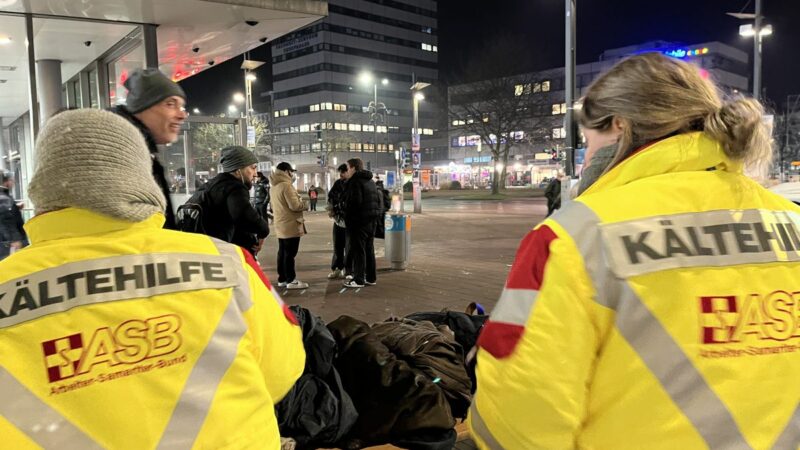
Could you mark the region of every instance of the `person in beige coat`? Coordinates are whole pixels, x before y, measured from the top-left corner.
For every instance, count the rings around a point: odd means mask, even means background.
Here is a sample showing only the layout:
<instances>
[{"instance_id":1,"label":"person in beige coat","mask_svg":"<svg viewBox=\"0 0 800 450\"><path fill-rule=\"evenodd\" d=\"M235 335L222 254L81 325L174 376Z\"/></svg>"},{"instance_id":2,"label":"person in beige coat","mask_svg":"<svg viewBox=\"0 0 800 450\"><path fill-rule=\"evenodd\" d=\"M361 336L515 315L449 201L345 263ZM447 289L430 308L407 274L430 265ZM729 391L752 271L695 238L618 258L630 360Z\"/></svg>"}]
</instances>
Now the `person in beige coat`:
<instances>
[{"instance_id":1,"label":"person in beige coat","mask_svg":"<svg viewBox=\"0 0 800 450\"><path fill-rule=\"evenodd\" d=\"M275 232L279 243L279 247L277 259L278 275L278 286L290 289L307 289L308 284L297 279L295 269L295 258L298 252L300 239L306 232L303 213L308 207L307 203L303 200L292 184L295 170L288 162L281 162L276 167L275 171L269 178L270 186L270 202L273 211Z\"/></svg>"}]
</instances>

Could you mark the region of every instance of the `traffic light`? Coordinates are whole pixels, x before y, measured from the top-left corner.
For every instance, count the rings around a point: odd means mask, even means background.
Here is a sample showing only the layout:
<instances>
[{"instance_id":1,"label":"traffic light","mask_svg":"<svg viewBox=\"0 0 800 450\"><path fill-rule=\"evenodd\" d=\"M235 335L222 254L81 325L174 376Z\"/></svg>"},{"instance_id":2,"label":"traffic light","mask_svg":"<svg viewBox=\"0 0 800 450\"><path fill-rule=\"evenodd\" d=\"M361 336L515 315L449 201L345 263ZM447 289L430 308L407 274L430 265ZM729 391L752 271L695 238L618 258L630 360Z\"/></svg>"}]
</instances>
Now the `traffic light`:
<instances>
[{"instance_id":1,"label":"traffic light","mask_svg":"<svg viewBox=\"0 0 800 450\"><path fill-rule=\"evenodd\" d=\"M559 153L557 149L551 149L550 151L551 155L551 159L554 161L558 161L560 160L559 155Z\"/></svg>"}]
</instances>

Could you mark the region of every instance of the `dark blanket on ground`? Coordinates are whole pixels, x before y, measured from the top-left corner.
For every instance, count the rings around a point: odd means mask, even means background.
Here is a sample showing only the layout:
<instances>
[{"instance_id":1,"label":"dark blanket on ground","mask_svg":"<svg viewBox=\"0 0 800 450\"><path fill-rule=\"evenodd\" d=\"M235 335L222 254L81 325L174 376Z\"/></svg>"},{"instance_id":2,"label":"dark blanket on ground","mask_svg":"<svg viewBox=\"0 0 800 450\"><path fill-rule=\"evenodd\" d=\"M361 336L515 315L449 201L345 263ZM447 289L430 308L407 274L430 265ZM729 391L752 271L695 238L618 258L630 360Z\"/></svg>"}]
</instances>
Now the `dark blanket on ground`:
<instances>
[{"instance_id":1,"label":"dark blanket on ground","mask_svg":"<svg viewBox=\"0 0 800 450\"><path fill-rule=\"evenodd\" d=\"M340 355L334 362L341 376L344 388L350 395L359 413L358 419L348 435L346 448L358 448L362 446L403 442L407 448L431 449L452 448L455 442L455 433L449 433L455 424L445 393L428 374L396 356L381 340L378 334L365 323L348 316L343 316L327 325L338 345ZM434 436L435 442L419 437L427 434Z\"/></svg>"}]
</instances>

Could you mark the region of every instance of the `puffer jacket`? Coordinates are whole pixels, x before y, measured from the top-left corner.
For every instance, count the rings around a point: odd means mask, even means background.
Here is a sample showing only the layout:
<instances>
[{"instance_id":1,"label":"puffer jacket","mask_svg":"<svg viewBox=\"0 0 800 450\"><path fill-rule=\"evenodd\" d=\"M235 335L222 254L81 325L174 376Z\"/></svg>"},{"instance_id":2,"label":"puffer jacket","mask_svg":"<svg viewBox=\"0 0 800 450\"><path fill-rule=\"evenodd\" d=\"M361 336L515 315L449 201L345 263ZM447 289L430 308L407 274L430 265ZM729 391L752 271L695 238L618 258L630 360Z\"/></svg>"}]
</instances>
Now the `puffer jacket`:
<instances>
[{"instance_id":1,"label":"puffer jacket","mask_svg":"<svg viewBox=\"0 0 800 450\"><path fill-rule=\"evenodd\" d=\"M742 163L729 159L720 144L702 132L675 135L640 149L599 178L574 201L536 227L523 239L502 294L478 340L477 388L469 418L471 433L481 448L536 449L796 449L800 443L798 412L800 365L800 288L800 207L767 190L744 174Z\"/></svg>"},{"instance_id":2,"label":"puffer jacket","mask_svg":"<svg viewBox=\"0 0 800 450\"><path fill-rule=\"evenodd\" d=\"M373 176L372 172L365 170L361 170L354 173L348 180L345 185L345 190L343 196L345 219L347 226L366 226L375 222L383 213L383 198L376 185L372 180Z\"/></svg>"},{"instance_id":3,"label":"puffer jacket","mask_svg":"<svg viewBox=\"0 0 800 450\"><path fill-rule=\"evenodd\" d=\"M276 236L281 239L300 237L306 234L303 213L308 207L307 202L303 200L292 184L291 176L288 172L277 170L269 178L271 187L270 192L270 203L273 211L275 232Z\"/></svg>"}]
</instances>

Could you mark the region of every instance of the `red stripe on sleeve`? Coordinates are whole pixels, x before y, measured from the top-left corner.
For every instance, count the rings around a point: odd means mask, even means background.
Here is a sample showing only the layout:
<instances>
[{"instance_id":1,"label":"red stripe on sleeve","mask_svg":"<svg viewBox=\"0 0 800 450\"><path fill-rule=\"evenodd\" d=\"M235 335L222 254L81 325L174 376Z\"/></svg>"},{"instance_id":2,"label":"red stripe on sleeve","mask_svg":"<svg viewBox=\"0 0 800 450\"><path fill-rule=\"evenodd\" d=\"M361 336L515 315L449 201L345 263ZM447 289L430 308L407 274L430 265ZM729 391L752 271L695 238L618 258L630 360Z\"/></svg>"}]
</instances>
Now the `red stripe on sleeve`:
<instances>
[{"instance_id":1,"label":"red stripe on sleeve","mask_svg":"<svg viewBox=\"0 0 800 450\"><path fill-rule=\"evenodd\" d=\"M271 284L259 265L248 251L242 249L242 252L248 265L254 270L266 287L271 291L270 293L275 297L275 301L281 306L284 315L288 321L294 325L298 326L299 322L294 314L272 288Z\"/></svg>"},{"instance_id":2,"label":"red stripe on sleeve","mask_svg":"<svg viewBox=\"0 0 800 450\"><path fill-rule=\"evenodd\" d=\"M244 255L246 263L254 270L264 284L268 289L272 289L272 286L265 274L263 272L259 265L248 251L242 249L242 252Z\"/></svg>"},{"instance_id":3,"label":"red stripe on sleeve","mask_svg":"<svg viewBox=\"0 0 800 450\"><path fill-rule=\"evenodd\" d=\"M488 321L483 328L479 337L477 344L480 348L486 350L493 356L498 359L505 358L511 355L524 334L524 327L519 325Z\"/></svg>"},{"instance_id":4,"label":"red stripe on sleeve","mask_svg":"<svg viewBox=\"0 0 800 450\"><path fill-rule=\"evenodd\" d=\"M528 289L539 290L541 286L544 274L544 270L550 254L549 246L557 237L553 230L547 226L543 225L536 229L529 232L521 243L517 253L506 283L506 287L516 289Z\"/></svg>"}]
</instances>

